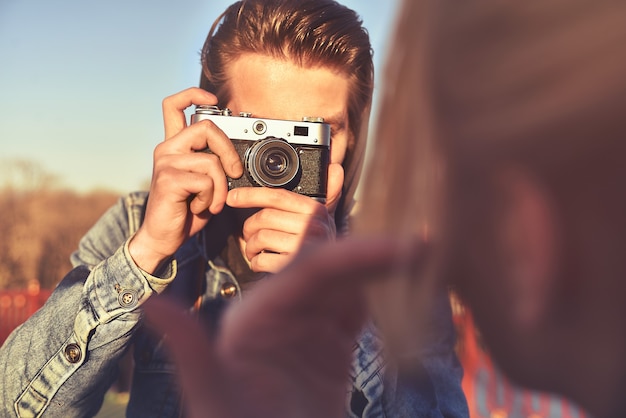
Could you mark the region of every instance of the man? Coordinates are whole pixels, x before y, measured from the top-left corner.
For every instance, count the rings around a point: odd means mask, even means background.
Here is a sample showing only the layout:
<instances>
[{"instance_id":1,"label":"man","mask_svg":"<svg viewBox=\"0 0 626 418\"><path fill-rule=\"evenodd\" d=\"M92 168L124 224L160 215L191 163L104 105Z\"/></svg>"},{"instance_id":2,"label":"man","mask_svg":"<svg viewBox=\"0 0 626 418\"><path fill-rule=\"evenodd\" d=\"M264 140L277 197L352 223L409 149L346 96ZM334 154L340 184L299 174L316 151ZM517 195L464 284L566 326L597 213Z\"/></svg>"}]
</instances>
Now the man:
<instances>
[{"instance_id":1,"label":"man","mask_svg":"<svg viewBox=\"0 0 626 418\"><path fill-rule=\"evenodd\" d=\"M282 269L308 242L333 241L338 231L345 232L363 152L365 132L372 92L372 58L368 36L354 12L332 1L257 0L234 3L213 26L202 53L203 68L202 89L190 88L163 100L165 140L155 148L153 176L149 195L140 192L121 200L85 235L71 261L78 267L64 279L46 305L7 340L0 353L3 405L19 415L92 415L98 410L104 394L115 378L117 362L132 343L135 363L128 416L179 416L182 396L164 345L164 336L153 332L141 322L141 305L158 292L177 299L191 314L211 321L211 333L222 333L219 317L228 302L254 293L264 277ZM226 176L239 179L245 169L228 136L208 119L188 126L183 111L191 105L214 105L268 119L301 120L304 116L322 117L331 127L331 142L325 203L282 188L244 187L228 191ZM460 386L460 370L454 354L449 307L441 294L438 333L433 337L430 359L415 365L420 373L401 378L386 368L374 329L367 327L353 347L354 369L345 380L348 415L371 416L382 414L430 415L436 413L464 415L466 409ZM320 339L324 330L317 330Z\"/></svg>"}]
</instances>

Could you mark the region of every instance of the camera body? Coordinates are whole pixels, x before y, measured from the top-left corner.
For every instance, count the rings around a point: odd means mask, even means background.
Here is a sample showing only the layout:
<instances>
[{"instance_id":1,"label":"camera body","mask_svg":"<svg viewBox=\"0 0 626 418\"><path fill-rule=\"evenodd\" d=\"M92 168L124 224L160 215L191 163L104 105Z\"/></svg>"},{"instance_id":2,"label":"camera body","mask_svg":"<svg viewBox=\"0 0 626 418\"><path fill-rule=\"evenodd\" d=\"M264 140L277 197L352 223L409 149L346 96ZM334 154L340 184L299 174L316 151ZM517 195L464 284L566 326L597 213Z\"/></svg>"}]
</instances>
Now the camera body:
<instances>
[{"instance_id":1,"label":"camera body","mask_svg":"<svg viewBox=\"0 0 626 418\"><path fill-rule=\"evenodd\" d=\"M229 190L239 187L279 187L309 196L324 203L326 197L328 168L330 157L330 126L320 118L304 118L301 122L285 120L254 118L250 113L242 113L234 117L229 109L221 109L215 106L198 105L191 119L192 124L208 118L230 138L244 165L244 175L236 179L227 177ZM203 152L212 152L207 148Z\"/></svg>"}]
</instances>

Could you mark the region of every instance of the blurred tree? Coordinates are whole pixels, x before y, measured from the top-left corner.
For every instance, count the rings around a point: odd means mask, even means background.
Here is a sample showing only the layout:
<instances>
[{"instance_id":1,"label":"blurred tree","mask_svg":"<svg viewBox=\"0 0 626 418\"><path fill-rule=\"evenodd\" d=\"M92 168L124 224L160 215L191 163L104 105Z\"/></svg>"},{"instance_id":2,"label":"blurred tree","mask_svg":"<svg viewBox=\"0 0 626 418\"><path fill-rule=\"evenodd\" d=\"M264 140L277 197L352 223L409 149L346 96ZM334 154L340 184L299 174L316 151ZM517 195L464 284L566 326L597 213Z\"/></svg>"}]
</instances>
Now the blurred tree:
<instances>
[{"instance_id":1,"label":"blurred tree","mask_svg":"<svg viewBox=\"0 0 626 418\"><path fill-rule=\"evenodd\" d=\"M69 256L77 247L79 240L104 211L116 201L118 194L107 191L94 191L87 194L82 194L60 188L54 176L46 174L36 163L24 161L16 161L2 168L12 167L14 171L12 175L4 175L4 185L0 190L0 289L15 288L24 288L33 280L38 281L42 288L52 288L70 269Z\"/></svg>"},{"instance_id":2,"label":"blurred tree","mask_svg":"<svg viewBox=\"0 0 626 418\"><path fill-rule=\"evenodd\" d=\"M7 189L2 194L0 198L0 288L10 286L15 280L15 278L23 277L22 267L18 256L14 250L12 243L17 242L17 237L14 237L14 226L24 222L25 214L20 209L19 197L13 190Z\"/></svg>"},{"instance_id":3,"label":"blurred tree","mask_svg":"<svg viewBox=\"0 0 626 418\"><path fill-rule=\"evenodd\" d=\"M5 189L14 189L24 192L36 190L42 190L48 188L53 188L59 184L59 180L57 176L46 171L41 164L34 161L22 159L0 159L0 184Z\"/></svg>"}]
</instances>

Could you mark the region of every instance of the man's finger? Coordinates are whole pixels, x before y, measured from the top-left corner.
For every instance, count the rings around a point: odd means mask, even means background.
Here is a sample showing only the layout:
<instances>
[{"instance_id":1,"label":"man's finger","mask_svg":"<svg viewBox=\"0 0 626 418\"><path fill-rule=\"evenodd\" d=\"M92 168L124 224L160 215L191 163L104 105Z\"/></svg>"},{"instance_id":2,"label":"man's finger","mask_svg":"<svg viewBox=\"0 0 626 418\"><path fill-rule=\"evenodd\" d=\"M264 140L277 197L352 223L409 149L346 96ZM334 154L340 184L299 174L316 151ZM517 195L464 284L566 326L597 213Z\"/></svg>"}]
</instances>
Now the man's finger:
<instances>
[{"instance_id":1,"label":"man's finger","mask_svg":"<svg viewBox=\"0 0 626 418\"><path fill-rule=\"evenodd\" d=\"M334 214L337 204L342 194L342 190L344 181L344 171L342 165L337 163L330 163L328 170L328 180L327 193L326 206L328 209L329 213Z\"/></svg>"},{"instance_id":2,"label":"man's finger","mask_svg":"<svg viewBox=\"0 0 626 418\"><path fill-rule=\"evenodd\" d=\"M213 105L217 104L217 98L212 94L200 88L192 87L170 96L164 99L162 103L162 107L164 123L165 137L166 140L174 136L181 131L187 126L184 110L192 105L206 104L207 105Z\"/></svg>"},{"instance_id":3,"label":"man's finger","mask_svg":"<svg viewBox=\"0 0 626 418\"><path fill-rule=\"evenodd\" d=\"M226 202L229 206L239 208L271 208L295 213L312 214L317 210L315 202L308 196L299 194L280 188L258 187L242 187L230 190Z\"/></svg>"}]
</instances>

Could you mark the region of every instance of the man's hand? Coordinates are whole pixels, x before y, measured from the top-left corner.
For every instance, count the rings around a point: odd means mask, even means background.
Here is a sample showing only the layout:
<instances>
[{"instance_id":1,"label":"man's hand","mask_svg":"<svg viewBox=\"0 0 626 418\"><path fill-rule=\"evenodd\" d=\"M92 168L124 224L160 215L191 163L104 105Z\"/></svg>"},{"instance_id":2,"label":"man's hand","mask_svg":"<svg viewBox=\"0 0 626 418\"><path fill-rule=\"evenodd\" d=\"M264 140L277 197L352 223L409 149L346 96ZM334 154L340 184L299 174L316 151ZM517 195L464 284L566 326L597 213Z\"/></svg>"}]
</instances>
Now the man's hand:
<instances>
[{"instance_id":1,"label":"man's hand","mask_svg":"<svg viewBox=\"0 0 626 418\"><path fill-rule=\"evenodd\" d=\"M190 88L163 100L163 113L165 129L165 141L155 147L152 181L144 221L130 243L129 249L132 257L139 267L152 273L163 261L173 254L188 238L202 229L208 221L211 214L219 213L223 208L228 191L225 173L232 177L242 176L243 167L239 157L230 140L215 124L207 120L187 126L184 110L194 104L217 104L215 96L199 88ZM212 154L197 151L207 148L211 148Z\"/></svg>"},{"instance_id":2,"label":"man's hand","mask_svg":"<svg viewBox=\"0 0 626 418\"><path fill-rule=\"evenodd\" d=\"M250 263L252 271L263 272L277 272L290 262L304 245L314 242L333 241L336 237L336 229L334 217L335 208L340 197L343 184L343 167L339 164L330 164L328 176L327 198L325 206L310 197L278 188L254 187L237 188L229 191L226 203L233 208L262 208L244 222L242 235L245 245L243 252Z\"/></svg>"},{"instance_id":3,"label":"man's hand","mask_svg":"<svg viewBox=\"0 0 626 418\"><path fill-rule=\"evenodd\" d=\"M390 271L395 271L401 262L415 278L425 263L426 249L417 241L410 243L389 239L350 240L305 250L293 263L269 280L261 282L243 301L230 305L221 322L219 334L212 340L196 320L160 296L144 304L149 322L167 336L166 341L179 368L179 376L186 398L186 408L192 417L214 416L235 418L296 417L345 417L345 401L354 344L367 316L363 293L365 287L371 280L383 277ZM410 259L400 259L399 254L409 255Z\"/></svg>"}]
</instances>

